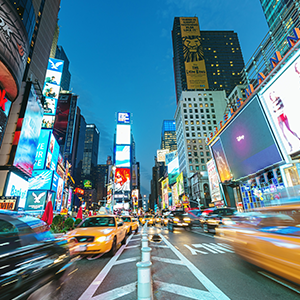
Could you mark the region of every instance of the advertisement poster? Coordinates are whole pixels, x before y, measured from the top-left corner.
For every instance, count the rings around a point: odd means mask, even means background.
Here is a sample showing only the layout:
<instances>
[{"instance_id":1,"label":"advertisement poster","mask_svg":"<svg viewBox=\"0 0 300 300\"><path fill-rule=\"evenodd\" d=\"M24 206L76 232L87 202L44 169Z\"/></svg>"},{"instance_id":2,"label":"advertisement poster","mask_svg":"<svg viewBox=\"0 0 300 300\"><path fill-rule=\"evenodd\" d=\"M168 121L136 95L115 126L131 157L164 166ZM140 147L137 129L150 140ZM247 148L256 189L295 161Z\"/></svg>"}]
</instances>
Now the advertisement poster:
<instances>
[{"instance_id":1,"label":"advertisement poster","mask_svg":"<svg viewBox=\"0 0 300 300\"><path fill-rule=\"evenodd\" d=\"M34 170L43 169L45 168L45 164L48 146L49 142L50 134L51 132L47 130L43 130L43 128L40 133L37 150L36 153L35 159L35 163L33 168Z\"/></svg>"},{"instance_id":2,"label":"advertisement poster","mask_svg":"<svg viewBox=\"0 0 300 300\"><path fill-rule=\"evenodd\" d=\"M122 124L130 124L130 113L124 112L118 112L117 117L117 123Z\"/></svg>"},{"instance_id":3,"label":"advertisement poster","mask_svg":"<svg viewBox=\"0 0 300 300\"><path fill-rule=\"evenodd\" d=\"M175 183L172 187L172 206L174 206L179 207L180 205L179 197L178 194L177 183Z\"/></svg>"},{"instance_id":4,"label":"advertisement poster","mask_svg":"<svg viewBox=\"0 0 300 300\"><path fill-rule=\"evenodd\" d=\"M32 175L33 177L29 179L29 189L32 190L50 190L52 181L53 173L53 171L49 170L37 170L32 173Z\"/></svg>"},{"instance_id":5,"label":"advertisement poster","mask_svg":"<svg viewBox=\"0 0 300 300\"><path fill-rule=\"evenodd\" d=\"M216 168L213 160L209 160L211 161L207 162L207 166L209 181L211 196L212 202L218 201L222 200L221 195L219 184L219 182Z\"/></svg>"},{"instance_id":6,"label":"advertisement poster","mask_svg":"<svg viewBox=\"0 0 300 300\"><path fill-rule=\"evenodd\" d=\"M116 148L116 167L130 167L130 146L117 145Z\"/></svg>"},{"instance_id":7,"label":"advertisement poster","mask_svg":"<svg viewBox=\"0 0 300 300\"><path fill-rule=\"evenodd\" d=\"M169 154L169 149L161 149L157 150L157 162L165 162L165 156L168 152Z\"/></svg>"},{"instance_id":8,"label":"advertisement poster","mask_svg":"<svg viewBox=\"0 0 300 300\"><path fill-rule=\"evenodd\" d=\"M87 179L85 179L84 181L83 179L83 184L84 188L90 189L91 187L92 189L92 181Z\"/></svg>"},{"instance_id":9,"label":"advertisement poster","mask_svg":"<svg viewBox=\"0 0 300 300\"><path fill-rule=\"evenodd\" d=\"M55 116L48 115L44 115L42 121L42 129L53 129L55 118Z\"/></svg>"},{"instance_id":10,"label":"advertisement poster","mask_svg":"<svg viewBox=\"0 0 300 300\"><path fill-rule=\"evenodd\" d=\"M162 207L163 209L167 209L169 206L169 193L171 198L172 197L171 194L172 192L170 188L169 189L168 177L161 182L162 192Z\"/></svg>"},{"instance_id":11,"label":"advertisement poster","mask_svg":"<svg viewBox=\"0 0 300 300\"><path fill-rule=\"evenodd\" d=\"M1 148L2 141L5 131L11 106L11 101L5 98L4 94L5 92L4 90L0 90L1 94L0 103L0 146Z\"/></svg>"},{"instance_id":12,"label":"advertisement poster","mask_svg":"<svg viewBox=\"0 0 300 300\"><path fill-rule=\"evenodd\" d=\"M116 168L115 175L115 191L130 191L130 169L124 168Z\"/></svg>"},{"instance_id":13,"label":"advertisement poster","mask_svg":"<svg viewBox=\"0 0 300 300\"><path fill-rule=\"evenodd\" d=\"M6 189L5 196L19 196L20 198L19 203L19 207L24 207L26 202L27 195L28 189L28 182L24 179L14 173L10 173L9 178Z\"/></svg>"},{"instance_id":14,"label":"advertisement poster","mask_svg":"<svg viewBox=\"0 0 300 300\"><path fill-rule=\"evenodd\" d=\"M187 89L209 89L205 63L204 56L203 48L201 44L200 30L199 29L198 18L194 17L186 17L188 18L181 17L180 22L182 41L184 57L185 70L187 82Z\"/></svg>"},{"instance_id":15,"label":"advertisement poster","mask_svg":"<svg viewBox=\"0 0 300 300\"><path fill-rule=\"evenodd\" d=\"M220 139L212 146L212 150L213 154L217 167L220 178L220 179L222 182L227 181L231 179L231 174L225 155Z\"/></svg>"},{"instance_id":16,"label":"advertisement poster","mask_svg":"<svg viewBox=\"0 0 300 300\"><path fill-rule=\"evenodd\" d=\"M10 210L12 211L17 210L18 205L19 201L19 196L0 196L0 209L6 210Z\"/></svg>"},{"instance_id":17,"label":"advertisement poster","mask_svg":"<svg viewBox=\"0 0 300 300\"><path fill-rule=\"evenodd\" d=\"M64 186L64 182L62 178L59 178L58 183L57 191L56 196L56 209L57 211L61 211L62 205L63 192Z\"/></svg>"},{"instance_id":18,"label":"advertisement poster","mask_svg":"<svg viewBox=\"0 0 300 300\"><path fill-rule=\"evenodd\" d=\"M138 189L134 189L133 191L132 189L132 198L133 204L134 206L138 206L139 192L139 190Z\"/></svg>"},{"instance_id":19,"label":"advertisement poster","mask_svg":"<svg viewBox=\"0 0 300 300\"><path fill-rule=\"evenodd\" d=\"M70 186L69 188L69 192L68 197L67 207L68 209L71 205L72 199L72 190Z\"/></svg>"},{"instance_id":20,"label":"advertisement poster","mask_svg":"<svg viewBox=\"0 0 300 300\"><path fill-rule=\"evenodd\" d=\"M296 59L291 59L289 63L284 67L282 73L278 73L274 80L270 82L265 89L262 90L261 94L268 112L267 116L270 118L270 122L277 131L287 153L292 154L300 151L300 134L298 100L299 102L298 96L300 92L300 51L295 54Z\"/></svg>"},{"instance_id":21,"label":"advertisement poster","mask_svg":"<svg viewBox=\"0 0 300 300\"><path fill-rule=\"evenodd\" d=\"M177 184L178 194L180 197L184 192L184 182L183 173L181 172L176 179Z\"/></svg>"},{"instance_id":22,"label":"advertisement poster","mask_svg":"<svg viewBox=\"0 0 300 300\"><path fill-rule=\"evenodd\" d=\"M165 164L166 166L171 162L178 156L178 152L176 151L172 151L174 152L166 153L165 156Z\"/></svg>"},{"instance_id":23,"label":"advertisement poster","mask_svg":"<svg viewBox=\"0 0 300 300\"><path fill-rule=\"evenodd\" d=\"M59 178L60 178L56 172L53 172L53 178L51 187L51 191L55 192L56 193L57 191Z\"/></svg>"},{"instance_id":24,"label":"advertisement poster","mask_svg":"<svg viewBox=\"0 0 300 300\"><path fill-rule=\"evenodd\" d=\"M171 186L176 183L176 180L179 174L179 164L178 155L175 159L170 162L167 166L168 171L169 185Z\"/></svg>"},{"instance_id":25,"label":"advertisement poster","mask_svg":"<svg viewBox=\"0 0 300 300\"><path fill-rule=\"evenodd\" d=\"M33 169L34 164L38 145L41 128L41 124L43 116L41 104L39 98L36 93L32 85L31 84L25 113L24 118L19 117L15 134L13 145L17 145L17 147L14 159L13 165L24 172L28 175L31 176ZM28 85L25 87L28 88Z\"/></svg>"},{"instance_id":26,"label":"advertisement poster","mask_svg":"<svg viewBox=\"0 0 300 300\"><path fill-rule=\"evenodd\" d=\"M25 209L28 210L42 210L44 209L47 197L47 191L33 191L29 190L27 195L27 199Z\"/></svg>"},{"instance_id":27,"label":"advertisement poster","mask_svg":"<svg viewBox=\"0 0 300 300\"><path fill-rule=\"evenodd\" d=\"M116 144L119 145L129 145L131 142L131 126L129 125L125 125L117 124L116 140Z\"/></svg>"}]
</instances>

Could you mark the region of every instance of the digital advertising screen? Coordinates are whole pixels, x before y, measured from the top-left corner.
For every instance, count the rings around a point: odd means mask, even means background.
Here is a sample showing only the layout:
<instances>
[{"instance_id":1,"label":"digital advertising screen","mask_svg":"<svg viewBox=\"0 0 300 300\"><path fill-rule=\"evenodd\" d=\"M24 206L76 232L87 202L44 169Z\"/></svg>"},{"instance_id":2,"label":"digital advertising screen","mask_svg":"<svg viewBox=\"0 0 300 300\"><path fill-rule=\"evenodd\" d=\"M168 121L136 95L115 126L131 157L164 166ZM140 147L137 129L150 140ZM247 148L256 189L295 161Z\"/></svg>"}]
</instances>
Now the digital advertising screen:
<instances>
[{"instance_id":1,"label":"digital advertising screen","mask_svg":"<svg viewBox=\"0 0 300 300\"><path fill-rule=\"evenodd\" d=\"M169 185L171 186L176 183L176 180L179 174L179 164L178 155L175 159L170 162L167 166L168 171Z\"/></svg>"},{"instance_id":2,"label":"digital advertising screen","mask_svg":"<svg viewBox=\"0 0 300 300\"><path fill-rule=\"evenodd\" d=\"M216 168L213 160L209 160L211 161L207 162L207 166L209 181L212 202L218 201L222 200L221 195L221 193L219 185L219 181Z\"/></svg>"},{"instance_id":3,"label":"digital advertising screen","mask_svg":"<svg viewBox=\"0 0 300 300\"><path fill-rule=\"evenodd\" d=\"M127 145L131 143L131 126L129 125L123 125L117 124L116 142L117 145L127 144Z\"/></svg>"},{"instance_id":4,"label":"digital advertising screen","mask_svg":"<svg viewBox=\"0 0 300 300\"><path fill-rule=\"evenodd\" d=\"M165 155L169 153L169 149L160 149L158 150L157 151L157 162L165 162Z\"/></svg>"},{"instance_id":5,"label":"digital advertising screen","mask_svg":"<svg viewBox=\"0 0 300 300\"><path fill-rule=\"evenodd\" d=\"M53 173L53 171L51 170L34 170L32 174L33 177L29 179L29 189L32 190L50 190L51 188Z\"/></svg>"},{"instance_id":6,"label":"digital advertising screen","mask_svg":"<svg viewBox=\"0 0 300 300\"><path fill-rule=\"evenodd\" d=\"M87 179L86 179L84 181L83 179L83 184L84 188L92 188L92 181Z\"/></svg>"},{"instance_id":7,"label":"digital advertising screen","mask_svg":"<svg viewBox=\"0 0 300 300\"><path fill-rule=\"evenodd\" d=\"M116 167L130 167L130 146L117 145L116 148Z\"/></svg>"},{"instance_id":8,"label":"digital advertising screen","mask_svg":"<svg viewBox=\"0 0 300 300\"><path fill-rule=\"evenodd\" d=\"M38 146L42 120L43 116L43 113L40 101L32 84L30 88L27 104L25 113L24 118L19 118L17 124L14 141L13 144L17 146L15 155L13 165L28 175L31 176L32 173Z\"/></svg>"},{"instance_id":9,"label":"digital advertising screen","mask_svg":"<svg viewBox=\"0 0 300 300\"><path fill-rule=\"evenodd\" d=\"M221 134L221 139L224 150L233 178L236 180L264 169L282 161L282 157L277 146L270 128L261 107L257 95L246 105L240 113L224 130Z\"/></svg>"},{"instance_id":10,"label":"digital advertising screen","mask_svg":"<svg viewBox=\"0 0 300 300\"><path fill-rule=\"evenodd\" d=\"M133 164L132 167L132 186L137 186L138 184L138 166L137 164Z\"/></svg>"},{"instance_id":11,"label":"digital advertising screen","mask_svg":"<svg viewBox=\"0 0 300 300\"><path fill-rule=\"evenodd\" d=\"M183 173L181 172L176 179L177 184L178 194L179 196L183 194L184 192L184 182Z\"/></svg>"},{"instance_id":12,"label":"digital advertising screen","mask_svg":"<svg viewBox=\"0 0 300 300\"><path fill-rule=\"evenodd\" d=\"M164 209L169 207L169 193L171 196L172 191L169 187L168 177L161 182L162 192L162 208Z\"/></svg>"},{"instance_id":13,"label":"digital advertising screen","mask_svg":"<svg viewBox=\"0 0 300 300\"><path fill-rule=\"evenodd\" d=\"M173 151L173 152L166 153L165 156L165 164L167 165L171 162L178 156L178 152L177 151Z\"/></svg>"},{"instance_id":14,"label":"digital advertising screen","mask_svg":"<svg viewBox=\"0 0 300 300\"><path fill-rule=\"evenodd\" d=\"M29 190L27 195L27 199L25 207L25 210L43 210L45 207L47 196L47 191L33 191Z\"/></svg>"},{"instance_id":15,"label":"digital advertising screen","mask_svg":"<svg viewBox=\"0 0 300 300\"><path fill-rule=\"evenodd\" d=\"M267 111L267 115L273 128L278 134L282 143L284 146L286 153L292 154L300 151L300 136L299 115L298 111L299 105L299 101L300 69L300 50L295 55L270 82L260 93L260 98L263 98L263 104Z\"/></svg>"},{"instance_id":16,"label":"digital advertising screen","mask_svg":"<svg viewBox=\"0 0 300 300\"><path fill-rule=\"evenodd\" d=\"M42 121L42 129L53 129L54 126L55 116L49 115L44 115Z\"/></svg>"},{"instance_id":17,"label":"digital advertising screen","mask_svg":"<svg viewBox=\"0 0 300 300\"><path fill-rule=\"evenodd\" d=\"M26 202L27 195L28 189L28 181L27 181L14 173L11 172L9 176L9 178L6 189L5 196L19 196L20 198L19 203L19 207L24 207Z\"/></svg>"},{"instance_id":18,"label":"digital advertising screen","mask_svg":"<svg viewBox=\"0 0 300 300\"><path fill-rule=\"evenodd\" d=\"M57 163L58 163L59 151L60 149L58 144L56 140L52 134L51 139L52 142L52 135L54 139L54 145L52 155L51 165L50 169L54 171L55 169L56 171ZM50 148L51 146L51 141L49 147Z\"/></svg>"},{"instance_id":19,"label":"digital advertising screen","mask_svg":"<svg viewBox=\"0 0 300 300\"><path fill-rule=\"evenodd\" d=\"M179 198L177 186L177 183L175 183L172 187L172 206L179 206L180 202L179 203Z\"/></svg>"},{"instance_id":20,"label":"digital advertising screen","mask_svg":"<svg viewBox=\"0 0 300 300\"><path fill-rule=\"evenodd\" d=\"M56 193L57 192L58 182L59 178L60 178L58 174L55 172L53 172L53 178L51 188L52 191Z\"/></svg>"},{"instance_id":21,"label":"digital advertising screen","mask_svg":"<svg viewBox=\"0 0 300 300\"><path fill-rule=\"evenodd\" d=\"M124 112L118 112L117 115L117 123L122 124L130 124L130 113Z\"/></svg>"},{"instance_id":22,"label":"digital advertising screen","mask_svg":"<svg viewBox=\"0 0 300 300\"><path fill-rule=\"evenodd\" d=\"M43 130L43 128L40 133L37 150L36 153L34 166L33 168L34 170L43 169L45 168L45 164L47 153L50 136L51 132L47 130Z\"/></svg>"},{"instance_id":23,"label":"digital advertising screen","mask_svg":"<svg viewBox=\"0 0 300 300\"><path fill-rule=\"evenodd\" d=\"M131 178L130 173L130 169L128 168L116 168L115 175L115 190L118 191L130 191L130 182Z\"/></svg>"},{"instance_id":24,"label":"digital advertising screen","mask_svg":"<svg viewBox=\"0 0 300 300\"><path fill-rule=\"evenodd\" d=\"M133 191L132 189L132 197L133 205L138 206L139 192L139 190L138 189L134 189Z\"/></svg>"},{"instance_id":25,"label":"digital advertising screen","mask_svg":"<svg viewBox=\"0 0 300 300\"><path fill-rule=\"evenodd\" d=\"M2 141L5 131L7 125L8 117L10 111L11 105L11 101L8 100L5 96L5 92L4 90L0 90L1 95L0 98L0 146L1 148Z\"/></svg>"},{"instance_id":26,"label":"digital advertising screen","mask_svg":"<svg viewBox=\"0 0 300 300\"><path fill-rule=\"evenodd\" d=\"M228 181L232 178L231 174L226 158L221 142L220 138L218 141L214 143L212 147L211 147L216 164L220 178L221 182Z\"/></svg>"},{"instance_id":27,"label":"digital advertising screen","mask_svg":"<svg viewBox=\"0 0 300 300\"><path fill-rule=\"evenodd\" d=\"M57 190L56 195L56 209L57 211L61 211L62 202L64 186L64 181L63 179L59 177Z\"/></svg>"}]
</instances>

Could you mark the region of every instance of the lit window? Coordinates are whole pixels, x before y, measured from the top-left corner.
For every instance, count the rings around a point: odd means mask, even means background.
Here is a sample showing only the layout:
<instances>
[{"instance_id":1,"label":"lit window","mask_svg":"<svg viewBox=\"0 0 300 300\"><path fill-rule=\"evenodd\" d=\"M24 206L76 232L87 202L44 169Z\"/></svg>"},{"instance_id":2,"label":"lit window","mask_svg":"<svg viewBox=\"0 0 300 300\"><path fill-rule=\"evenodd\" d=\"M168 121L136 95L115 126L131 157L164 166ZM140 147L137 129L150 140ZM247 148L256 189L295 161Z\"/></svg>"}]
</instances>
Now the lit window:
<instances>
[{"instance_id":1,"label":"lit window","mask_svg":"<svg viewBox=\"0 0 300 300\"><path fill-rule=\"evenodd\" d=\"M199 166L197 164L196 169L197 170L199 170Z\"/></svg>"},{"instance_id":2,"label":"lit window","mask_svg":"<svg viewBox=\"0 0 300 300\"><path fill-rule=\"evenodd\" d=\"M194 166L190 165L190 171L193 171L193 167Z\"/></svg>"}]
</instances>

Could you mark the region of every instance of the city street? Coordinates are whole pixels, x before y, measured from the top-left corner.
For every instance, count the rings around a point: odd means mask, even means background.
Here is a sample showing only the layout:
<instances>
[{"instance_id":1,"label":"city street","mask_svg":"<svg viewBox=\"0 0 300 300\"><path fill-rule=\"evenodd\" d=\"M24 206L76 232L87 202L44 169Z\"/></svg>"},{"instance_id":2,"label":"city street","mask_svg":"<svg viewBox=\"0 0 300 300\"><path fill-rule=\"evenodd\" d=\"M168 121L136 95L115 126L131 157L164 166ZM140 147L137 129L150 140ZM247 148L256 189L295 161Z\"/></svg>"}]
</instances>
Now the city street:
<instances>
[{"instance_id":1,"label":"city street","mask_svg":"<svg viewBox=\"0 0 300 300\"><path fill-rule=\"evenodd\" d=\"M163 240L158 243L150 242L151 251L153 290L153 299L238 299L299 299L300 288L245 262L235 255L230 246L212 235L203 233L201 228L195 228L190 232L182 228L176 229L172 232L158 226L147 228L151 240L151 234L158 234ZM77 262L73 270L68 276L59 293L58 299L93 299L97 300L104 299L137 299L137 274L136 263L140 261L141 235L137 234L129 237L126 245L119 248L115 256L111 258L106 255L94 260L88 260L84 258ZM47 299L45 295L43 299Z\"/></svg>"}]
</instances>

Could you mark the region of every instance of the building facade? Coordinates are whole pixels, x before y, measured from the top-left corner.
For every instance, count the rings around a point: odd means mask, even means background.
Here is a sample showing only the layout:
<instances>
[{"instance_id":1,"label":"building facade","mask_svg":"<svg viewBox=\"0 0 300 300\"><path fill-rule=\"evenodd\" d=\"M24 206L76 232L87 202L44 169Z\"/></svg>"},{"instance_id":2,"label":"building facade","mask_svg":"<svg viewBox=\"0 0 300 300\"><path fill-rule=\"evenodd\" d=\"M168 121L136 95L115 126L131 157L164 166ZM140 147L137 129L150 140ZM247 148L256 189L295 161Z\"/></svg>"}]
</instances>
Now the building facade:
<instances>
[{"instance_id":1,"label":"building facade","mask_svg":"<svg viewBox=\"0 0 300 300\"><path fill-rule=\"evenodd\" d=\"M174 120L164 120L163 122L161 138L161 149L167 149L171 152L177 150L176 128L176 124Z\"/></svg>"},{"instance_id":2,"label":"building facade","mask_svg":"<svg viewBox=\"0 0 300 300\"><path fill-rule=\"evenodd\" d=\"M57 46L55 56L56 59L59 59L64 61L62 76L61 81L61 88L66 91L69 91L70 89L71 75L69 69L69 60L62 46Z\"/></svg>"}]
</instances>

